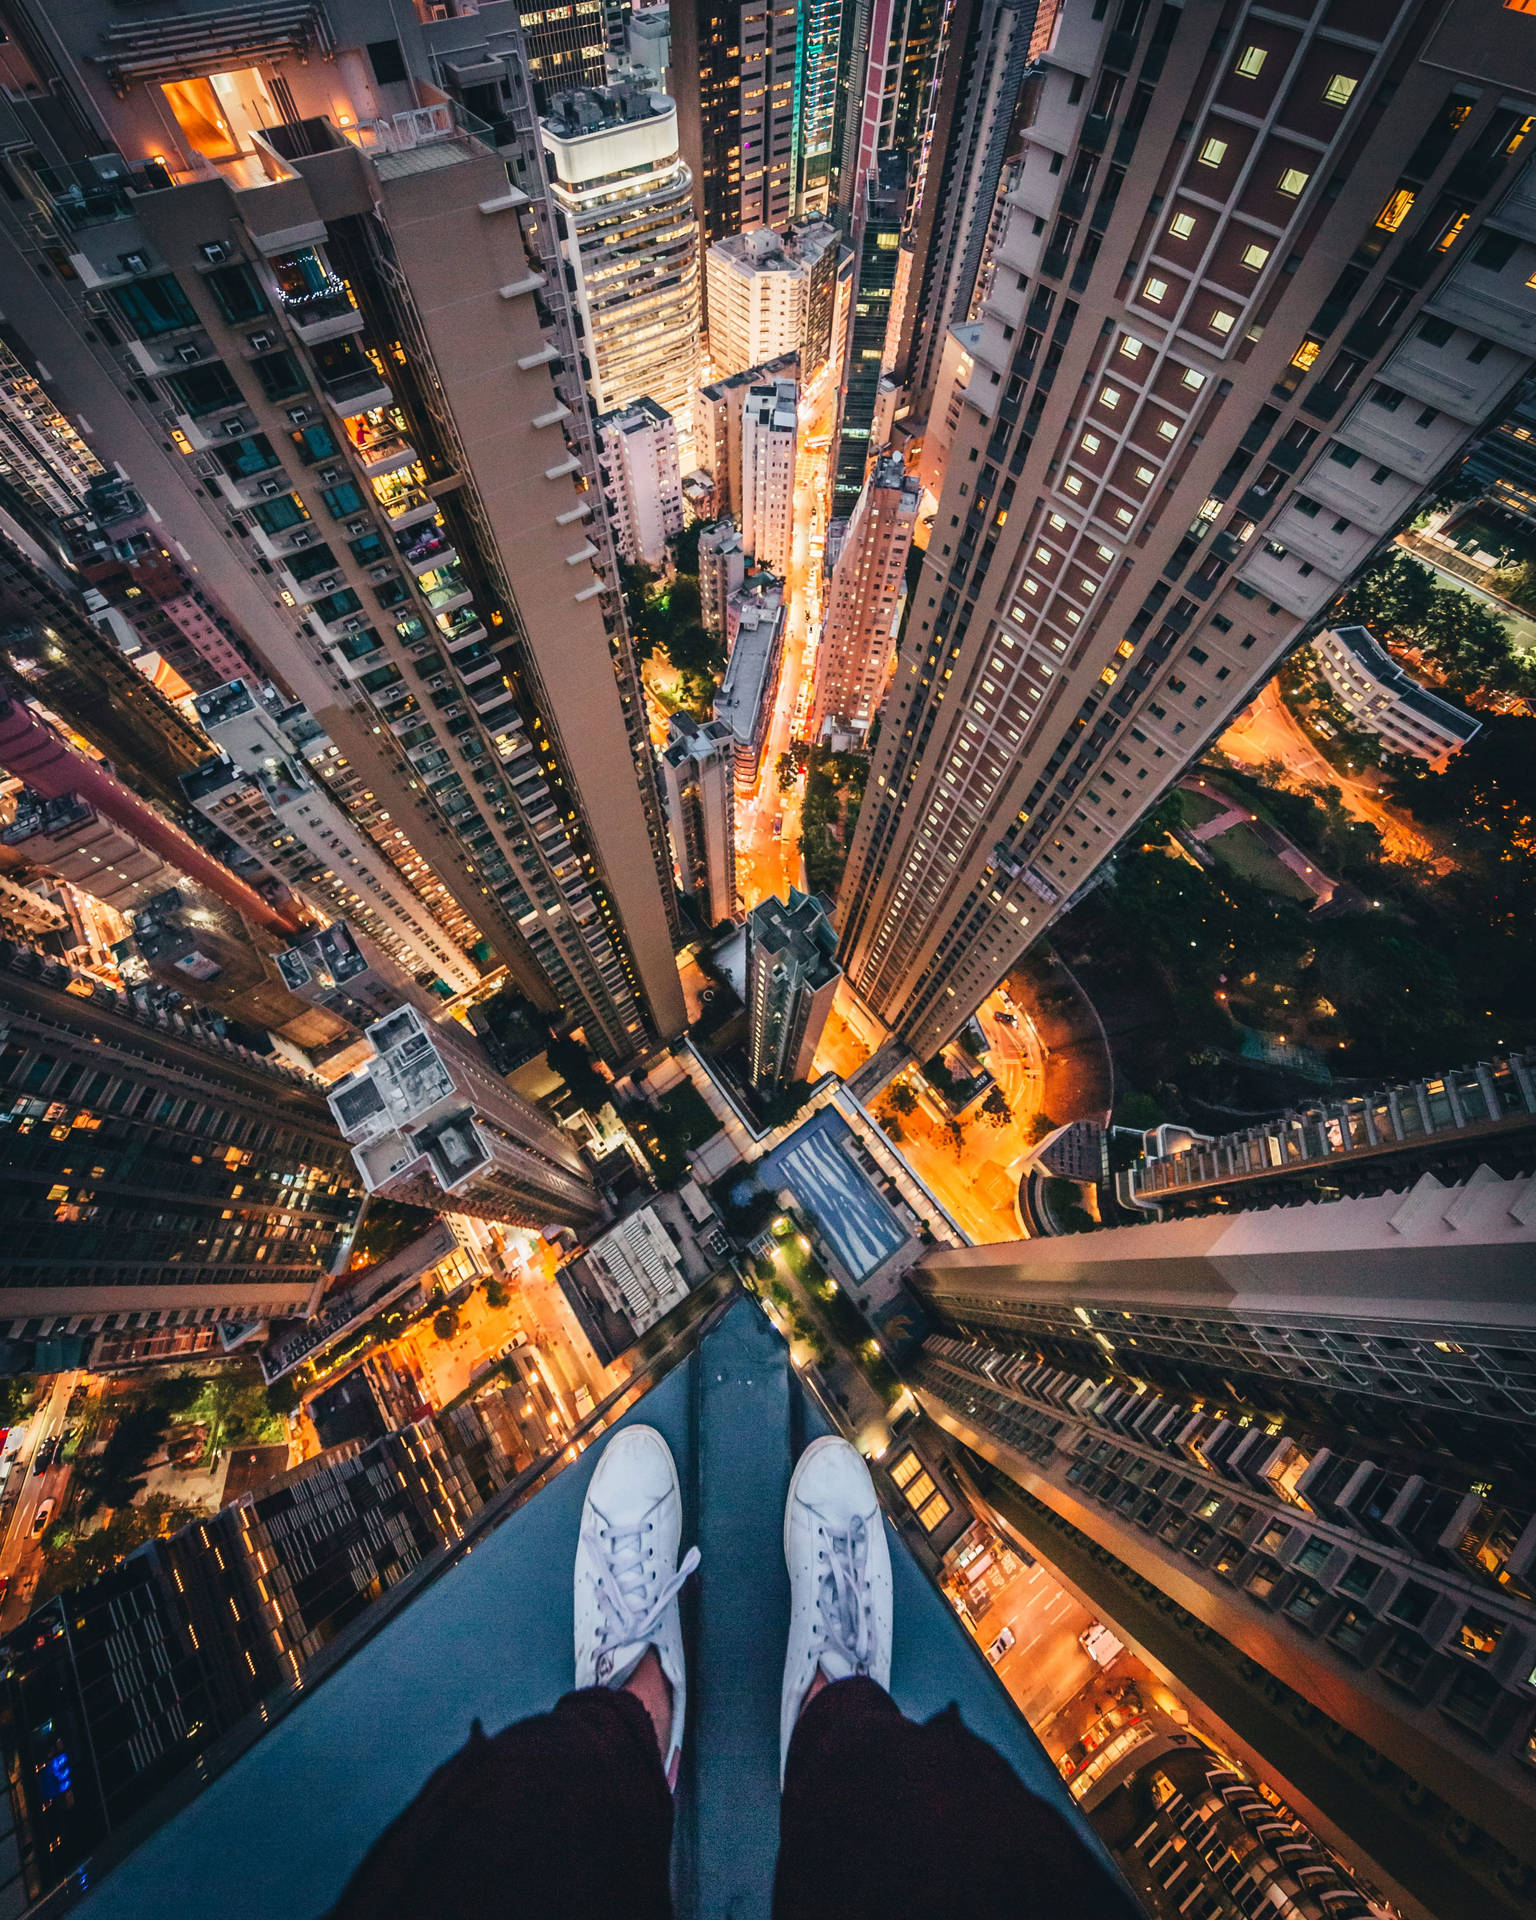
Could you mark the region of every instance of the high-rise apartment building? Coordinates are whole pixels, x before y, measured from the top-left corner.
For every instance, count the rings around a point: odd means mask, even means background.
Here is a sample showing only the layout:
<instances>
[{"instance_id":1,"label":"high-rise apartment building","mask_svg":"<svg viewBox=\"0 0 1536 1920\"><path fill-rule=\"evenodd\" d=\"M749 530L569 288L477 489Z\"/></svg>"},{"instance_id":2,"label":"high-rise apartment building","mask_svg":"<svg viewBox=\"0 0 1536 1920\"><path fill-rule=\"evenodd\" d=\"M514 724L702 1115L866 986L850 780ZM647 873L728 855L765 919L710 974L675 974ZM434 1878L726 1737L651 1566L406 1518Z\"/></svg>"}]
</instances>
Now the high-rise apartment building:
<instances>
[{"instance_id":1,"label":"high-rise apartment building","mask_svg":"<svg viewBox=\"0 0 1536 1920\"><path fill-rule=\"evenodd\" d=\"M669 721L668 743L661 753L662 782L680 888L692 898L709 927L737 916L734 802L735 741L730 726L721 720L698 721L686 713L677 713Z\"/></svg>"},{"instance_id":2,"label":"high-rise apartment building","mask_svg":"<svg viewBox=\"0 0 1536 1920\"><path fill-rule=\"evenodd\" d=\"M742 418L747 398L754 388L781 380L799 381L799 354L787 354L758 367L716 382L699 390L695 418L697 452L700 466L708 473L714 488L713 511L717 516L742 515Z\"/></svg>"},{"instance_id":3,"label":"high-rise apartment building","mask_svg":"<svg viewBox=\"0 0 1536 1920\"><path fill-rule=\"evenodd\" d=\"M65 966L8 942L0 951L1 1182L6 1228L0 1319L11 1334L249 1321L310 1311L357 1215L362 1189L318 1090L306 1076L240 1045L194 1015L158 1013Z\"/></svg>"},{"instance_id":4,"label":"high-rise apartment building","mask_svg":"<svg viewBox=\"0 0 1536 1920\"><path fill-rule=\"evenodd\" d=\"M702 623L711 634L722 635L726 632L729 599L743 584L746 563L739 531L731 521L718 521L701 529L698 545L698 570Z\"/></svg>"},{"instance_id":5,"label":"high-rise apartment building","mask_svg":"<svg viewBox=\"0 0 1536 1920\"><path fill-rule=\"evenodd\" d=\"M1052 7L1052 0L1004 0L961 0L949 12L928 137L929 148L908 222L911 262L893 358L913 420L927 420L949 328L969 320L1004 163L1030 57L1037 14Z\"/></svg>"},{"instance_id":6,"label":"high-rise apartment building","mask_svg":"<svg viewBox=\"0 0 1536 1920\"><path fill-rule=\"evenodd\" d=\"M718 376L744 373L782 355L798 352L802 380L812 382L829 356L839 241L837 231L828 221L808 222L782 236L764 228L715 241L704 258L710 325L710 358Z\"/></svg>"},{"instance_id":7,"label":"high-rise apartment building","mask_svg":"<svg viewBox=\"0 0 1536 1920\"><path fill-rule=\"evenodd\" d=\"M698 227L706 248L717 240L763 228L782 229L795 213L797 125L794 96L802 9L768 0L675 0L671 8L671 71L676 88L682 153L691 174Z\"/></svg>"},{"instance_id":8,"label":"high-rise apartment building","mask_svg":"<svg viewBox=\"0 0 1536 1920\"><path fill-rule=\"evenodd\" d=\"M104 473L101 462L57 405L39 378L25 343L6 328L0 330L0 482L9 492L8 506L28 508L45 518L65 519L81 512L87 487Z\"/></svg>"},{"instance_id":9,"label":"high-rise apartment building","mask_svg":"<svg viewBox=\"0 0 1536 1920\"><path fill-rule=\"evenodd\" d=\"M725 676L713 704L713 719L728 726L734 745L734 776L738 792L747 793L757 784L774 709L783 655L787 615L782 583L771 575L756 570L730 598L727 607L728 664Z\"/></svg>"},{"instance_id":10,"label":"high-rise apartment building","mask_svg":"<svg viewBox=\"0 0 1536 1920\"><path fill-rule=\"evenodd\" d=\"M69 103L16 169L20 197L2 215L11 324L45 355L60 398L90 425L98 454L123 464L276 681L323 729L376 832L448 893L490 959L503 959L526 994L581 1026L594 1048L615 1061L681 1024L669 851L598 475L595 443L519 33L510 15L491 43L486 14L396 23L400 38L379 40L374 10L341 0L324 17L332 60L307 60L311 15L280 25L198 8L191 49L91 4L45 32L20 8L9 45L19 78ZM71 261L70 280L38 270L50 248ZM458 93L499 113L465 113Z\"/></svg>"},{"instance_id":11,"label":"high-rise apartment building","mask_svg":"<svg viewBox=\"0 0 1536 1920\"><path fill-rule=\"evenodd\" d=\"M616 546L625 560L661 570L667 563L669 542L684 530L683 501L676 425L670 414L654 400L644 397L600 417L597 425L603 481Z\"/></svg>"},{"instance_id":12,"label":"high-rise apartment building","mask_svg":"<svg viewBox=\"0 0 1536 1920\"><path fill-rule=\"evenodd\" d=\"M603 87L608 77L608 61L611 50L604 0L570 0L569 4L520 9L520 22L525 38L528 67L537 101L543 108L558 95L578 86Z\"/></svg>"},{"instance_id":13,"label":"high-rise apartment building","mask_svg":"<svg viewBox=\"0 0 1536 1920\"><path fill-rule=\"evenodd\" d=\"M563 254L576 275L575 304L590 370L588 384L599 415L648 397L671 414L685 438L690 432L698 355L701 269L690 172L678 149L678 107L642 76L559 95L541 122L541 136L551 164L553 200L560 220Z\"/></svg>"},{"instance_id":14,"label":"high-rise apartment building","mask_svg":"<svg viewBox=\"0 0 1536 1920\"><path fill-rule=\"evenodd\" d=\"M417 1008L406 1003L366 1028L373 1056L328 1090L328 1101L369 1194L524 1225L587 1225L601 1209L597 1193L573 1140L552 1119L508 1087L478 1052L478 1045L424 1019Z\"/></svg>"},{"instance_id":15,"label":"high-rise apartment building","mask_svg":"<svg viewBox=\"0 0 1536 1920\"><path fill-rule=\"evenodd\" d=\"M747 955L748 1065L752 1086L768 1093L806 1080L842 974L833 959L837 937L821 900L791 887L787 901L771 896L753 908L747 918Z\"/></svg>"},{"instance_id":16,"label":"high-rise apartment building","mask_svg":"<svg viewBox=\"0 0 1536 1920\"><path fill-rule=\"evenodd\" d=\"M1536 1251L1536 1191L1530 1173L1504 1180L1485 1168L1449 1186L1429 1173L1399 1192L930 1253L915 1276L941 1326L905 1372L927 1410L964 1445L993 1509L1104 1618L1193 1697L1286 1798L1402 1910L1514 1912L1532 1857L1531 1670L1536 1618L1536 1530L1531 1413L1536 1357L1525 1299Z\"/></svg>"},{"instance_id":17,"label":"high-rise apartment building","mask_svg":"<svg viewBox=\"0 0 1536 1920\"><path fill-rule=\"evenodd\" d=\"M1058 19L975 353L977 359L841 893L842 960L857 993L923 1057L945 1040L1095 871L1152 801L1240 706L1524 374L1536 344L1536 253L1523 223L1535 96L1507 96L1513 75L1528 74L1536 30L1517 10L1466 0L1433 25L1422 6L1381 7L1356 45L1325 19L1292 31L1244 10L1219 58L1192 13L1147 12L1133 34L1071 6Z\"/></svg>"},{"instance_id":18,"label":"high-rise apartment building","mask_svg":"<svg viewBox=\"0 0 1536 1920\"><path fill-rule=\"evenodd\" d=\"M801 9L795 83L795 117L797 128L797 164L793 200L796 217L827 216L834 211L834 171L846 0L807 0Z\"/></svg>"},{"instance_id":19,"label":"high-rise apartment building","mask_svg":"<svg viewBox=\"0 0 1536 1920\"><path fill-rule=\"evenodd\" d=\"M795 474L798 439L797 386L793 380L783 379L750 388L744 400L741 425L741 532L744 551L783 580L787 575L793 542Z\"/></svg>"},{"instance_id":20,"label":"high-rise apartment building","mask_svg":"<svg viewBox=\"0 0 1536 1920\"><path fill-rule=\"evenodd\" d=\"M815 688L808 732L812 739L862 745L885 690L895 649L895 632L904 595L905 570L923 489L899 459L876 460L859 498L832 571L823 627L815 661Z\"/></svg>"},{"instance_id":21,"label":"high-rise apartment building","mask_svg":"<svg viewBox=\"0 0 1536 1920\"><path fill-rule=\"evenodd\" d=\"M872 434L886 348L888 326L896 287L904 216L907 161L903 152L883 152L865 184L851 298L846 353L840 384L838 426L831 457L834 517L848 517L856 504L872 452Z\"/></svg>"}]
</instances>

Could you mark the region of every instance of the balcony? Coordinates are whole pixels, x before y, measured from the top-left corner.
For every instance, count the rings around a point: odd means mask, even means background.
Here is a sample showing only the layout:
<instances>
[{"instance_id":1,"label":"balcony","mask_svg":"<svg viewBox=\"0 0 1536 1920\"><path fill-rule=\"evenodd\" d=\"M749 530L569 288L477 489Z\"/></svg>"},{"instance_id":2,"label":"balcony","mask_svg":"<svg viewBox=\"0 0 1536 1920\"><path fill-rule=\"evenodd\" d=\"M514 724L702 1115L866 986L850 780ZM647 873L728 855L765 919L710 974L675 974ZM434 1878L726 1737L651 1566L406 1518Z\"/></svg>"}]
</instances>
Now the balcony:
<instances>
[{"instance_id":1,"label":"balcony","mask_svg":"<svg viewBox=\"0 0 1536 1920\"><path fill-rule=\"evenodd\" d=\"M424 522L395 534L395 545L409 568L418 575L431 567L449 567L459 558L445 531L436 522Z\"/></svg>"},{"instance_id":2,"label":"balcony","mask_svg":"<svg viewBox=\"0 0 1536 1920\"><path fill-rule=\"evenodd\" d=\"M437 502L423 488L412 486L398 488L386 497L382 495L378 496L392 530L396 532L435 516L438 511Z\"/></svg>"},{"instance_id":3,"label":"balcony","mask_svg":"<svg viewBox=\"0 0 1536 1920\"><path fill-rule=\"evenodd\" d=\"M282 302L283 314L305 344L314 345L363 330L364 318L353 302L346 282L338 279L323 289L300 295L284 296Z\"/></svg>"},{"instance_id":4,"label":"balcony","mask_svg":"<svg viewBox=\"0 0 1536 1920\"><path fill-rule=\"evenodd\" d=\"M402 434L388 433L366 443L354 443L354 448L363 471L371 478L388 474L414 463L418 457L416 450Z\"/></svg>"},{"instance_id":5,"label":"balcony","mask_svg":"<svg viewBox=\"0 0 1536 1920\"><path fill-rule=\"evenodd\" d=\"M393 392L370 365L366 370L349 373L331 380L321 379L325 398L339 416L344 418L391 405L393 401Z\"/></svg>"}]
</instances>

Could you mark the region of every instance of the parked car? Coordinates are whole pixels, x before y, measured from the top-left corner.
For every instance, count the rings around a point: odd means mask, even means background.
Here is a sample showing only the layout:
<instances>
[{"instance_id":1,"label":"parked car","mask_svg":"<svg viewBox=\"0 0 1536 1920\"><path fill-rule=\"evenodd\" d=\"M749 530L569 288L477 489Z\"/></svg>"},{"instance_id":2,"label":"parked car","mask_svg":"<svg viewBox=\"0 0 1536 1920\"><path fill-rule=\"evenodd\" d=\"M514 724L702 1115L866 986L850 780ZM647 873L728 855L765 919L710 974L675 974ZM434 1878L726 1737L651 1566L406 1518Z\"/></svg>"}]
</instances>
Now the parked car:
<instances>
[{"instance_id":1,"label":"parked car","mask_svg":"<svg viewBox=\"0 0 1536 1920\"><path fill-rule=\"evenodd\" d=\"M987 1657L992 1664L996 1665L1003 1655L1015 1644L1016 1638L1015 1632L1010 1627L1004 1627L998 1635L987 1648Z\"/></svg>"},{"instance_id":2,"label":"parked car","mask_svg":"<svg viewBox=\"0 0 1536 1920\"><path fill-rule=\"evenodd\" d=\"M43 1533L52 1517L56 1502L50 1498L43 1501L36 1510L30 1530L31 1537L38 1538Z\"/></svg>"}]
</instances>

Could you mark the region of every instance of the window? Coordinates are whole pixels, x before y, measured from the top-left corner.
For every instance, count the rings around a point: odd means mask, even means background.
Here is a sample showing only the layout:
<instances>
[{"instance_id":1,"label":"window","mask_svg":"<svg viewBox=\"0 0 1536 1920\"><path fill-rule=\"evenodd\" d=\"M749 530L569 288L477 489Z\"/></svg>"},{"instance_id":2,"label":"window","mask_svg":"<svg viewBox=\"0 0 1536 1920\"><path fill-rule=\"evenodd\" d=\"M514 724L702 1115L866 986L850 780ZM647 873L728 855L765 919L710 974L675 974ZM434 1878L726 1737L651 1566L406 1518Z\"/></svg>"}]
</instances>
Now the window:
<instances>
[{"instance_id":1,"label":"window","mask_svg":"<svg viewBox=\"0 0 1536 1920\"><path fill-rule=\"evenodd\" d=\"M283 350L255 358L251 364L267 399L274 402L283 400L305 390L306 381L293 353Z\"/></svg>"},{"instance_id":2,"label":"window","mask_svg":"<svg viewBox=\"0 0 1536 1920\"><path fill-rule=\"evenodd\" d=\"M1359 82L1355 77L1342 73L1335 73L1330 77L1323 90L1323 98L1326 103L1341 107L1348 104Z\"/></svg>"},{"instance_id":3,"label":"window","mask_svg":"<svg viewBox=\"0 0 1536 1920\"><path fill-rule=\"evenodd\" d=\"M257 434L218 446L216 457L230 479L241 479L265 472L278 465L278 458L270 442L264 434Z\"/></svg>"},{"instance_id":4,"label":"window","mask_svg":"<svg viewBox=\"0 0 1536 1920\"><path fill-rule=\"evenodd\" d=\"M1512 237L1499 233L1489 233L1481 239L1473 254L1473 263L1491 272L1501 272L1515 252L1517 242Z\"/></svg>"},{"instance_id":5,"label":"window","mask_svg":"<svg viewBox=\"0 0 1536 1920\"><path fill-rule=\"evenodd\" d=\"M1146 281L1143 290L1144 297L1152 303L1161 303L1168 290L1167 283L1159 277L1151 276Z\"/></svg>"},{"instance_id":6,"label":"window","mask_svg":"<svg viewBox=\"0 0 1536 1920\"><path fill-rule=\"evenodd\" d=\"M1378 215L1375 224L1377 228L1389 232L1396 232L1402 225L1414 203L1415 193L1412 189L1400 188L1391 195Z\"/></svg>"},{"instance_id":7,"label":"window","mask_svg":"<svg viewBox=\"0 0 1536 1920\"><path fill-rule=\"evenodd\" d=\"M1297 496L1292 503L1296 512L1308 518L1315 518L1321 510L1318 502L1306 496Z\"/></svg>"},{"instance_id":8,"label":"window","mask_svg":"<svg viewBox=\"0 0 1536 1920\"><path fill-rule=\"evenodd\" d=\"M1487 356L1490 350L1491 343L1485 340L1478 340L1469 351L1466 357L1470 364L1480 364Z\"/></svg>"},{"instance_id":9,"label":"window","mask_svg":"<svg viewBox=\"0 0 1536 1920\"><path fill-rule=\"evenodd\" d=\"M1248 45L1237 59L1235 70L1238 75L1249 78L1255 78L1260 75L1267 58L1267 49L1257 45Z\"/></svg>"},{"instance_id":10,"label":"window","mask_svg":"<svg viewBox=\"0 0 1536 1920\"><path fill-rule=\"evenodd\" d=\"M1374 404L1389 412L1395 412L1405 397L1402 392L1388 386L1378 386L1371 397Z\"/></svg>"},{"instance_id":11,"label":"window","mask_svg":"<svg viewBox=\"0 0 1536 1920\"><path fill-rule=\"evenodd\" d=\"M1155 478L1154 470L1145 464L1137 466L1135 470L1135 478L1140 485L1147 486L1151 484Z\"/></svg>"},{"instance_id":12,"label":"window","mask_svg":"<svg viewBox=\"0 0 1536 1920\"><path fill-rule=\"evenodd\" d=\"M1497 1649L1505 1628L1505 1622L1474 1607L1464 1614L1458 1628L1454 1645L1458 1651L1479 1662L1489 1660Z\"/></svg>"},{"instance_id":13,"label":"window","mask_svg":"<svg viewBox=\"0 0 1536 1920\"><path fill-rule=\"evenodd\" d=\"M932 1532L950 1512L949 1503L941 1493L935 1492L933 1496L921 1509L918 1514L919 1522L927 1532Z\"/></svg>"},{"instance_id":14,"label":"window","mask_svg":"<svg viewBox=\"0 0 1536 1920\"><path fill-rule=\"evenodd\" d=\"M1433 347L1442 347L1448 344L1455 331L1453 325L1447 321L1436 318L1430 318L1421 325L1418 337Z\"/></svg>"},{"instance_id":15,"label":"window","mask_svg":"<svg viewBox=\"0 0 1536 1920\"><path fill-rule=\"evenodd\" d=\"M1112 410L1118 406L1121 396L1119 391L1111 386L1104 386L1099 396L1099 404L1107 409Z\"/></svg>"},{"instance_id":16,"label":"window","mask_svg":"<svg viewBox=\"0 0 1536 1920\"><path fill-rule=\"evenodd\" d=\"M243 395L238 385L223 365L213 365L175 376L167 382L173 394L189 415L196 417L234 407L242 403Z\"/></svg>"},{"instance_id":17,"label":"window","mask_svg":"<svg viewBox=\"0 0 1536 1920\"><path fill-rule=\"evenodd\" d=\"M1174 215L1169 224L1168 233L1178 240L1188 239L1195 232L1196 220L1192 214L1182 212Z\"/></svg>"},{"instance_id":18,"label":"window","mask_svg":"<svg viewBox=\"0 0 1536 1920\"><path fill-rule=\"evenodd\" d=\"M1211 329L1219 334L1224 336L1229 333L1235 324L1236 316L1223 309L1217 309L1211 314L1208 324Z\"/></svg>"},{"instance_id":19,"label":"window","mask_svg":"<svg viewBox=\"0 0 1536 1920\"><path fill-rule=\"evenodd\" d=\"M1100 449L1101 439L1096 433L1085 433L1080 440L1080 446L1082 450L1090 454L1096 453Z\"/></svg>"},{"instance_id":20,"label":"window","mask_svg":"<svg viewBox=\"0 0 1536 1920\"><path fill-rule=\"evenodd\" d=\"M242 263L222 268L204 275L204 280L225 320L233 324L239 324L260 318L268 312L268 304L259 282L250 267Z\"/></svg>"},{"instance_id":21,"label":"window","mask_svg":"<svg viewBox=\"0 0 1536 1920\"><path fill-rule=\"evenodd\" d=\"M1455 216L1436 243L1437 250L1444 252L1449 250L1467 224L1470 216L1464 212Z\"/></svg>"},{"instance_id":22,"label":"window","mask_svg":"<svg viewBox=\"0 0 1536 1920\"><path fill-rule=\"evenodd\" d=\"M1436 1597L1435 1590L1427 1585L1413 1581L1407 1581L1388 1607L1387 1613L1413 1627L1421 1626L1428 1616Z\"/></svg>"},{"instance_id":23,"label":"window","mask_svg":"<svg viewBox=\"0 0 1536 1920\"><path fill-rule=\"evenodd\" d=\"M332 518L343 519L362 511L364 506L364 498L360 488L355 482L349 481L337 486L323 489L321 496Z\"/></svg>"},{"instance_id":24,"label":"window","mask_svg":"<svg viewBox=\"0 0 1536 1920\"><path fill-rule=\"evenodd\" d=\"M1290 197L1297 197L1304 191L1311 176L1307 172L1292 167L1283 170L1277 184L1280 192Z\"/></svg>"},{"instance_id":25,"label":"window","mask_svg":"<svg viewBox=\"0 0 1536 1920\"><path fill-rule=\"evenodd\" d=\"M1336 443L1331 447L1329 456L1330 460L1346 468L1351 468L1357 464L1361 456L1358 450Z\"/></svg>"},{"instance_id":26,"label":"window","mask_svg":"<svg viewBox=\"0 0 1536 1920\"><path fill-rule=\"evenodd\" d=\"M253 518L270 536L305 522L309 516L298 496L292 493L275 500L258 503L252 510Z\"/></svg>"},{"instance_id":27,"label":"window","mask_svg":"<svg viewBox=\"0 0 1536 1920\"><path fill-rule=\"evenodd\" d=\"M1157 429L1158 434L1164 439L1170 441L1176 438L1178 431L1178 424L1174 420L1165 418L1159 421Z\"/></svg>"},{"instance_id":28,"label":"window","mask_svg":"<svg viewBox=\"0 0 1536 1920\"><path fill-rule=\"evenodd\" d=\"M1182 384L1186 387L1197 391L1205 384L1206 376L1194 368L1185 368L1181 376Z\"/></svg>"},{"instance_id":29,"label":"window","mask_svg":"<svg viewBox=\"0 0 1536 1920\"><path fill-rule=\"evenodd\" d=\"M1139 358L1144 349L1142 342L1134 337L1127 335L1122 337L1119 347L1119 352L1124 356L1132 360Z\"/></svg>"},{"instance_id":30,"label":"window","mask_svg":"<svg viewBox=\"0 0 1536 1920\"><path fill-rule=\"evenodd\" d=\"M109 291L109 297L126 323L139 338L143 339L197 324L197 315L174 277L164 276L139 281Z\"/></svg>"},{"instance_id":31,"label":"window","mask_svg":"<svg viewBox=\"0 0 1536 1920\"><path fill-rule=\"evenodd\" d=\"M1270 249L1257 244L1251 244L1244 248L1241 258L1243 265L1253 271L1258 271L1265 265L1270 255Z\"/></svg>"},{"instance_id":32,"label":"window","mask_svg":"<svg viewBox=\"0 0 1536 1920\"><path fill-rule=\"evenodd\" d=\"M920 1469L920 1461L914 1452L909 1451L894 1464L891 1470L891 1477L899 1489L905 1489L917 1475Z\"/></svg>"},{"instance_id":33,"label":"window","mask_svg":"<svg viewBox=\"0 0 1536 1920\"><path fill-rule=\"evenodd\" d=\"M296 431L290 437L298 457L307 466L336 455L338 450L335 439L328 427L322 424Z\"/></svg>"},{"instance_id":34,"label":"window","mask_svg":"<svg viewBox=\"0 0 1536 1920\"><path fill-rule=\"evenodd\" d=\"M1199 155L1200 164L1213 168L1220 167L1228 150L1228 143L1220 139L1212 137L1205 141Z\"/></svg>"}]
</instances>

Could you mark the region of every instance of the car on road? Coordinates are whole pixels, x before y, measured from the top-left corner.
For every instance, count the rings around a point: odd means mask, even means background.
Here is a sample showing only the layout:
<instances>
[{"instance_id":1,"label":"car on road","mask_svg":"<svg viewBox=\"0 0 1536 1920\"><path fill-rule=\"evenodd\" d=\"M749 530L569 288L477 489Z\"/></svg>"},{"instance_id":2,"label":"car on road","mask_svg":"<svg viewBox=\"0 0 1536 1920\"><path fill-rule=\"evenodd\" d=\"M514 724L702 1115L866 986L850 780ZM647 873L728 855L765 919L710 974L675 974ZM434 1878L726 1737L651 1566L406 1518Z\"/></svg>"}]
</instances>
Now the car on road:
<instances>
[{"instance_id":1,"label":"car on road","mask_svg":"<svg viewBox=\"0 0 1536 1920\"><path fill-rule=\"evenodd\" d=\"M778 839L781 837L783 825L783 814L780 813L775 816L772 827L772 834L773 838Z\"/></svg>"},{"instance_id":2,"label":"car on road","mask_svg":"<svg viewBox=\"0 0 1536 1920\"><path fill-rule=\"evenodd\" d=\"M1007 1651L1015 1644L1016 1635L1013 1629L1005 1626L986 1650L989 1661L995 1666Z\"/></svg>"},{"instance_id":3,"label":"car on road","mask_svg":"<svg viewBox=\"0 0 1536 1920\"><path fill-rule=\"evenodd\" d=\"M43 1501L36 1510L30 1528L30 1534L33 1539L40 1537L49 1523L55 1508L55 1501L50 1498Z\"/></svg>"},{"instance_id":4,"label":"car on road","mask_svg":"<svg viewBox=\"0 0 1536 1920\"><path fill-rule=\"evenodd\" d=\"M1016 1017L1010 1013L998 1010L993 1012L992 1018L1000 1024L1011 1028L1016 1027L1017 1023Z\"/></svg>"}]
</instances>

